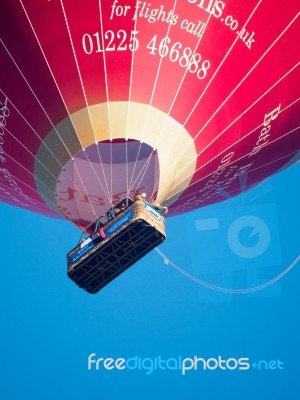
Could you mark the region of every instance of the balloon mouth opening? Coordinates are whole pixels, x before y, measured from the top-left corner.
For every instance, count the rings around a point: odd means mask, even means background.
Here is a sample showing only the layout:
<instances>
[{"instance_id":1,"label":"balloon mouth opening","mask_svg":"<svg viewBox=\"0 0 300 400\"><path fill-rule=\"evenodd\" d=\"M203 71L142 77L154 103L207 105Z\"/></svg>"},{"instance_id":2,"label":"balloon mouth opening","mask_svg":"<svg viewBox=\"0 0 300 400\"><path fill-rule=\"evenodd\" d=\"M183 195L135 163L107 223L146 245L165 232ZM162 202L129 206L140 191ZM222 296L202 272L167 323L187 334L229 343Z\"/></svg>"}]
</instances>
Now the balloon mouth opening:
<instances>
[{"instance_id":1,"label":"balloon mouth opening","mask_svg":"<svg viewBox=\"0 0 300 400\"><path fill-rule=\"evenodd\" d=\"M117 139L104 140L89 146L81 150L75 154L74 159L80 159L101 164L108 165L124 164L125 168L127 163L136 162L147 159L155 154L156 156L156 151L149 145L145 143L142 143L138 140L133 139L115 138Z\"/></svg>"},{"instance_id":2,"label":"balloon mouth opening","mask_svg":"<svg viewBox=\"0 0 300 400\"><path fill-rule=\"evenodd\" d=\"M159 185L159 164L157 150L145 143L132 139L117 138L112 140L105 140L91 145L75 154L72 159L68 160L60 172L55 192L57 206L67 219L72 220L77 226L84 226L101 215L127 195L132 198L143 192L147 193L147 201L153 201L156 197Z\"/></svg>"}]
</instances>

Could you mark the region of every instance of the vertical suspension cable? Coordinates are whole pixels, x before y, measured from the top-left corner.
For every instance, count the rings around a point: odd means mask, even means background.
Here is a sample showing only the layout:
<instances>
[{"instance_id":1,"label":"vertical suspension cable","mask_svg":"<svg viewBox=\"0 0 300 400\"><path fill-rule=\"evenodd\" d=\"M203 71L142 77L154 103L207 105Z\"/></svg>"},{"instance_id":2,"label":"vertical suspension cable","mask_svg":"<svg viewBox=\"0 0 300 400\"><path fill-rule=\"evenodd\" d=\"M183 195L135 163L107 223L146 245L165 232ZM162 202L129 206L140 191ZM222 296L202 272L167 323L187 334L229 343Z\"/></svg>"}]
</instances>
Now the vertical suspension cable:
<instances>
[{"instance_id":1,"label":"vertical suspension cable","mask_svg":"<svg viewBox=\"0 0 300 400\"><path fill-rule=\"evenodd\" d=\"M110 101L109 97L108 80L107 70L106 57L105 48L104 33L103 24L102 5L101 0L99 0L98 4L99 6L99 11L100 25L101 35L103 47L103 62L104 68L105 86L106 90L107 106L108 117L109 129L110 142L110 146L112 146L112 136L111 127L110 106ZM110 204L112 207L113 203L112 198L113 197L112 188L112 148L110 148L111 161L110 174Z\"/></svg>"},{"instance_id":2,"label":"vertical suspension cable","mask_svg":"<svg viewBox=\"0 0 300 400\"><path fill-rule=\"evenodd\" d=\"M140 152L141 148L141 144L143 143L145 133L148 122L149 117L153 99L160 71L163 59L162 55L160 58L155 80L150 99L146 116L144 124L144 128L142 133L142 137L140 141L140 144L139 149L137 153L136 160L134 164L134 166L129 186L131 186L132 180L135 172L136 166ZM165 37L169 37L169 33L172 25L170 19L170 23L168 25L167 32L167 36ZM177 0L174 0L174 2L172 12L174 13L177 4Z\"/></svg>"},{"instance_id":3,"label":"vertical suspension cable","mask_svg":"<svg viewBox=\"0 0 300 400\"><path fill-rule=\"evenodd\" d=\"M130 110L131 106L132 86L133 75L134 65L134 59L135 51L132 51L131 63L130 72L129 93L128 99L127 116L126 126L125 139L125 144L126 148L125 149L126 169L126 190L128 197L130 193L129 184L129 175L128 154L128 138L129 122ZM137 32L137 15L134 22L134 32ZM137 9L138 1L139 0L136 0L135 6L135 10Z\"/></svg>"},{"instance_id":4,"label":"vertical suspension cable","mask_svg":"<svg viewBox=\"0 0 300 400\"><path fill-rule=\"evenodd\" d=\"M63 0L60 0L61 5L66 24L67 30L68 32L71 45L78 74L83 94L86 105L87 110L89 117L90 123L92 128L95 144L96 142L96 137L93 123L86 94L80 69L72 37L68 21L63 3ZM102 188L104 190L103 186L97 174L91 161L90 161L88 156L86 152L84 152L86 158L89 163L92 170L98 182ZM95 215L96 219L97 215ZM80 178L82 181L81 177Z\"/></svg>"}]
</instances>

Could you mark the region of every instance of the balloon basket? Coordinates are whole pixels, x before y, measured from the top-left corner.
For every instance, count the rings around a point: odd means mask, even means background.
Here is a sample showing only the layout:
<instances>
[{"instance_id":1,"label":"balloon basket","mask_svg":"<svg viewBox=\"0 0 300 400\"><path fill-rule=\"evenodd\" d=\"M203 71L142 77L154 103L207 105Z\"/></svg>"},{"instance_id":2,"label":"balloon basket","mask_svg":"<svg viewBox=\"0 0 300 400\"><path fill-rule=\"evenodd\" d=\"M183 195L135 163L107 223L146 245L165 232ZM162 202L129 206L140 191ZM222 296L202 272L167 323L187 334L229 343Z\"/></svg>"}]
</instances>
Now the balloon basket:
<instances>
[{"instance_id":1,"label":"balloon basket","mask_svg":"<svg viewBox=\"0 0 300 400\"><path fill-rule=\"evenodd\" d=\"M76 283L79 287L92 294L96 293L157 246L164 241L166 237L165 226L165 218L149 204L143 200L135 200L132 205L127 208L104 226L104 231L106 235L105 239L101 238L98 232L91 235L85 245L80 244L73 249L67 256L68 260L68 277Z\"/></svg>"}]
</instances>

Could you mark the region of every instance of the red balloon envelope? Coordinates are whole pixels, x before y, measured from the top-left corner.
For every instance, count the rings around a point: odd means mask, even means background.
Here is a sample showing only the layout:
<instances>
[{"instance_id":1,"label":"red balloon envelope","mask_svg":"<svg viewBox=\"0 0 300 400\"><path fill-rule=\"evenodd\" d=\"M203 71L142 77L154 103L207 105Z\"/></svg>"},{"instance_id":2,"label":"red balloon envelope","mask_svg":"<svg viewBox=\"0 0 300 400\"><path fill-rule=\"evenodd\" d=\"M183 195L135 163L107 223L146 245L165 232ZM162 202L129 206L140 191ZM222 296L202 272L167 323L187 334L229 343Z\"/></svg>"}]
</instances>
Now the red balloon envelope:
<instances>
[{"instance_id":1,"label":"red balloon envelope","mask_svg":"<svg viewBox=\"0 0 300 400\"><path fill-rule=\"evenodd\" d=\"M300 121L299 98L299 0L290 0L287 4L270 0L171 0L157 1L113 0L59 1L3 0L1 4L0 45L0 200L44 214L69 219L82 228L127 194L133 197L145 191L149 201L157 201L169 206L171 216L222 200L251 187L282 168L295 162L300 147L299 132Z\"/></svg>"}]
</instances>

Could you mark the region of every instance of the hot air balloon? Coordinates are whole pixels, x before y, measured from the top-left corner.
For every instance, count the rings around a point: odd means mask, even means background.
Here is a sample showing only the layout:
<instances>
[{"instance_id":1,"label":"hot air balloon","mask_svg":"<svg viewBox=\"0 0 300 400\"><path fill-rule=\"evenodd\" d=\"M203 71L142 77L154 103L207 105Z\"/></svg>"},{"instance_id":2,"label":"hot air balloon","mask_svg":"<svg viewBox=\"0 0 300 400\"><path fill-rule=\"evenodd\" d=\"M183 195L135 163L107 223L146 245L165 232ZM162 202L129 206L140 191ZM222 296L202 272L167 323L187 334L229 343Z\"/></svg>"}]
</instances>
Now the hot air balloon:
<instances>
[{"instance_id":1,"label":"hot air balloon","mask_svg":"<svg viewBox=\"0 0 300 400\"><path fill-rule=\"evenodd\" d=\"M28 0L5 0L1 2L0 49L0 200L42 214L66 219L83 229L127 195L132 198L145 191L150 205L155 201L169 207L169 215L175 215L217 202L252 187L277 171L297 161L300 147L299 132L300 113L299 108L299 1L291 0L286 4L269 0L167 0L163 1L115 0L88 0L80 3L69 0L32 1Z\"/></svg>"}]
</instances>

